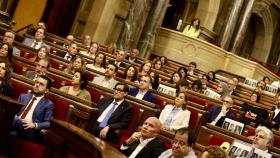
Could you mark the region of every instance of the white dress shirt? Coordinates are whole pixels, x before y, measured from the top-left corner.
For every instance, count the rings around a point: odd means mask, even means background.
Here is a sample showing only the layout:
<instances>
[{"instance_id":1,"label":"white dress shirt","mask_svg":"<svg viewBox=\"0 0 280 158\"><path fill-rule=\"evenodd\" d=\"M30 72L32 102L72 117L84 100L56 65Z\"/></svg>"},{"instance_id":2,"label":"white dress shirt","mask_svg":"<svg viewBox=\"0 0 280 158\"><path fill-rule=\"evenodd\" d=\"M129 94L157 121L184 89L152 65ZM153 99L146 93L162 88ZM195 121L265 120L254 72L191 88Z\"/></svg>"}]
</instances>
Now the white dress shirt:
<instances>
[{"instance_id":1,"label":"white dress shirt","mask_svg":"<svg viewBox=\"0 0 280 158\"><path fill-rule=\"evenodd\" d=\"M37 40L34 40L34 41L31 46L31 47L36 48L34 49L39 49L41 46L43 42L42 41L38 42L35 41ZM35 43L36 43L38 44L34 47Z\"/></svg>"},{"instance_id":2,"label":"white dress shirt","mask_svg":"<svg viewBox=\"0 0 280 158\"><path fill-rule=\"evenodd\" d=\"M221 111L218 115L210 124L215 125L222 116L224 116L224 115L222 111L221 109Z\"/></svg>"},{"instance_id":3,"label":"white dress shirt","mask_svg":"<svg viewBox=\"0 0 280 158\"><path fill-rule=\"evenodd\" d=\"M31 108L28 112L25 118L26 119L30 121L32 121L32 117L35 109L40 100L45 96L38 96L40 97L36 97L36 101L35 99L34 102ZM33 99L34 96L35 98L34 94L28 103L26 107L19 117L21 117L24 112L30 103Z\"/></svg>"},{"instance_id":4,"label":"white dress shirt","mask_svg":"<svg viewBox=\"0 0 280 158\"><path fill-rule=\"evenodd\" d=\"M151 138L141 141L141 139L139 144L128 158L135 158L138 154L148 143L154 139L156 138L154 137L152 138ZM125 150L129 147L126 146L123 146L123 144L120 148L121 150Z\"/></svg>"},{"instance_id":5,"label":"white dress shirt","mask_svg":"<svg viewBox=\"0 0 280 158\"><path fill-rule=\"evenodd\" d=\"M99 123L102 122L105 117L112 107L114 102L116 101L114 99L113 101L103 112L99 117L97 120ZM124 101L124 99L115 103L117 103L117 105L115 107L114 112L120 104Z\"/></svg>"},{"instance_id":6,"label":"white dress shirt","mask_svg":"<svg viewBox=\"0 0 280 158\"><path fill-rule=\"evenodd\" d=\"M147 92L149 90L142 92L141 92L140 88L139 91L137 95L135 97L138 99L142 100L144 96Z\"/></svg>"}]
</instances>

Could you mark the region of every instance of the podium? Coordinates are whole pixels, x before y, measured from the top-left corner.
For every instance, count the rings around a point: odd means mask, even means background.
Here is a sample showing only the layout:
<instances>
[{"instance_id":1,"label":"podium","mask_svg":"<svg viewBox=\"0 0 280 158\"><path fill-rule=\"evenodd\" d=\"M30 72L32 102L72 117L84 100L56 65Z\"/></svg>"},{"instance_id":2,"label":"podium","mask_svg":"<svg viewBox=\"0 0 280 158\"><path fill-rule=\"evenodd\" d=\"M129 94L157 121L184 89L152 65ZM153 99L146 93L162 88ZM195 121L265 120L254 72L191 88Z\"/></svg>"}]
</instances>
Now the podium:
<instances>
[{"instance_id":1,"label":"podium","mask_svg":"<svg viewBox=\"0 0 280 158\"><path fill-rule=\"evenodd\" d=\"M3 151L1 151L3 149L5 141L10 131L15 114L16 114L20 111L23 106L24 105L20 103L13 99L6 96L0 95L0 154L0 156Z\"/></svg>"}]
</instances>

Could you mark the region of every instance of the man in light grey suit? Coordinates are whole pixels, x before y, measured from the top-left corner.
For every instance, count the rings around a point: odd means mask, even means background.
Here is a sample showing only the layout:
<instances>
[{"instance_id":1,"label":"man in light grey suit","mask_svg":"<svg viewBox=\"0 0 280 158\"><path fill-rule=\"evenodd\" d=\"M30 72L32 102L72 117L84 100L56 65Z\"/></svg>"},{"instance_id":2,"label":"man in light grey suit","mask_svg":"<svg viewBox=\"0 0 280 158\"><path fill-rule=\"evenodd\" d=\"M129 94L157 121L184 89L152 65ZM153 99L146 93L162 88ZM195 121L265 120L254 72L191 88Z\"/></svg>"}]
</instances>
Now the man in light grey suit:
<instances>
[{"instance_id":1,"label":"man in light grey suit","mask_svg":"<svg viewBox=\"0 0 280 158\"><path fill-rule=\"evenodd\" d=\"M34 80L36 80L37 77L41 75L45 75L46 74L49 62L50 61L46 59L42 59L37 62L39 63L36 63L36 66L35 71L27 71L25 75L28 78Z\"/></svg>"},{"instance_id":2,"label":"man in light grey suit","mask_svg":"<svg viewBox=\"0 0 280 158\"><path fill-rule=\"evenodd\" d=\"M43 28L39 28L41 27L37 28L34 39L27 38L26 37L22 43L28 46L32 47L36 49L38 49L42 46L46 46L49 51L50 51L50 46L45 43L44 43L43 39L45 38L45 31L47 31Z\"/></svg>"},{"instance_id":3,"label":"man in light grey suit","mask_svg":"<svg viewBox=\"0 0 280 158\"><path fill-rule=\"evenodd\" d=\"M12 45L13 51L13 55L21 56L20 55L20 50L18 49L14 46L13 45L14 40L15 38L15 34L11 31L6 31L4 34L3 39L3 43L8 43L11 47Z\"/></svg>"},{"instance_id":4,"label":"man in light grey suit","mask_svg":"<svg viewBox=\"0 0 280 158\"><path fill-rule=\"evenodd\" d=\"M92 81L94 84L98 84L99 85L107 88L112 89L114 88L117 82L114 78L115 75L118 70L118 68L115 64L111 63L109 64L108 64L105 70L105 72L104 76L94 77L94 80Z\"/></svg>"}]
</instances>

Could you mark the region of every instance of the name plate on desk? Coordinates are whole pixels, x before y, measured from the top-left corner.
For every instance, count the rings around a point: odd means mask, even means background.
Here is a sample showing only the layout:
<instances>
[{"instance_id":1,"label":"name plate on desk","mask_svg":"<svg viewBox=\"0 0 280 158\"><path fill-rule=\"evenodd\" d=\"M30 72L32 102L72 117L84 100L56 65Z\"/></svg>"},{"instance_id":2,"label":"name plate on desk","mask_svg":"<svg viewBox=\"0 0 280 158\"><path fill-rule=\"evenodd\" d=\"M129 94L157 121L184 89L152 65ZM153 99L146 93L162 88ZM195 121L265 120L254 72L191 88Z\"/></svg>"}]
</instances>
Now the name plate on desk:
<instances>
[{"instance_id":1,"label":"name plate on desk","mask_svg":"<svg viewBox=\"0 0 280 158\"><path fill-rule=\"evenodd\" d=\"M278 87L271 85L266 85L265 90L266 91L275 95L276 93L277 95Z\"/></svg>"},{"instance_id":2,"label":"name plate on desk","mask_svg":"<svg viewBox=\"0 0 280 158\"><path fill-rule=\"evenodd\" d=\"M259 81L249 78L246 78L244 82L244 85L255 88L257 86L257 82Z\"/></svg>"},{"instance_id":3,"label":"name plate on desk","mask_svg":"<svg viewBox=\"0 0 280 158\"><path fill-rule=\"evenodd\" d=\"M212 90L208 88L204 91L204 95L215 99L220 99L221 95Z\"/></svg>"},{"instance_id":4,"label":"name plate on desk","mask_svg":"<svg viewBox=\"0 0 280 158\"><path fill-rule=\"evenodd\" d=\"M176 89L162 84L159 84L157 91L160 92L173 96L176 96Z\"/></svg>"}]
</instances>

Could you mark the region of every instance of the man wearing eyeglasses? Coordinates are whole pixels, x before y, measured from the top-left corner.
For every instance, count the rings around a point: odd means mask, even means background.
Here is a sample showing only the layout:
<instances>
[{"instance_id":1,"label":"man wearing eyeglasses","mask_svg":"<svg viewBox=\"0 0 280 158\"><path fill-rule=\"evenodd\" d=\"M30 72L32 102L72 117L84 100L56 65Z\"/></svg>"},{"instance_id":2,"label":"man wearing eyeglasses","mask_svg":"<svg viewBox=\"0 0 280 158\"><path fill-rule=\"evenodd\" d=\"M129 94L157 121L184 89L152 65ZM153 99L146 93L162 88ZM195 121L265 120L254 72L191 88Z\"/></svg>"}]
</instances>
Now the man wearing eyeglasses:
<instances>
[{"instance_id":1,"label":"man wearing eyeglasses","mask_svg":"<svg viewBox=\"0 0 280 158\"><path fill-rule=\"evenodd\" d=\"M228 96L223 99L223 103L222 106L214 106L209 110L208 119L207 118L208 123L221 127L223 127L222 126L224 122L225 118L233 119L234 117L234 115L231 109L233 105L233 101L231 97Z\"/></svg>"},{"instance_id":2,"label":"man wearing eyeglasses","mask_svg":"<svg viewBox=\"0 0 280 158\"><path fill-rule=\"evenodd\" d=\"M197 158L194 151L193 152L193 148L192 148L195 143L196 136L195 135L194 131L193 131L188 128L182 128L176 131L174 140L172 142L172 149L169 149L162 153L159 157L160 158Z\"/></svg>"},{"instance_id":3,"label":"man wearing eyeglasses","mask_svg":"<svg viewBox=\"0 0 280 158\"><path fill-rule=\"evenodd\" d=\"M7 43L11 46L13 47L13 55L21 56L20 55L20 50L18 49L14 46L13 45L14 40L15 38L15 34L11 31L6 31L3 37L3 43Z\"/></svg>"},{"instance_id":4,"label":"man wearing eyeglasses","mask_svg":"<svg viewBox=\"0 0 280 158\"><path fill-rule=\"evenodd\" d=\"M118 83L115 85L113 97L106 97L101 99L98 104L99 114L97 121L94 127L93 134L97 137L104 140L108 140L114 143L117 143L119 135L118 135L113 131L118 130L126 129L130 122L132 117L132 110L131 106L128 101L124 100L127 95L129 91L129 86L124 83Z\"/></svg>"}]
</instances>

